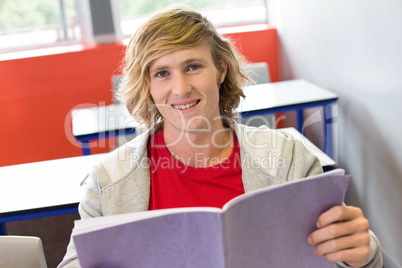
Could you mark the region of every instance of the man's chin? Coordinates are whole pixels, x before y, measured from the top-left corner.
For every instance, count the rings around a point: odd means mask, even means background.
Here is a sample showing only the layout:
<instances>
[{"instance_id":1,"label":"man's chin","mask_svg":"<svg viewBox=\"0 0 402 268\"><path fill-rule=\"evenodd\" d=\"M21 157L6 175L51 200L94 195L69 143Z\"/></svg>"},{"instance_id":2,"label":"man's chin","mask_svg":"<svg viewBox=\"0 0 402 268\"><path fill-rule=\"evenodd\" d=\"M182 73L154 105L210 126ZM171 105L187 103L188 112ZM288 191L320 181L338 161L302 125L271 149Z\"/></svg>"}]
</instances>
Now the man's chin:
<instances>
[{"instance_id":1,"label":"man's chin","mask_svg":"<svg viewBox=\"0 0 402 268\"><path fill-rule=\"evenodd\" d=\"M190 119L192 120L178 122L172 121L169 122L170 127L174 128L178 131L191 134L204 133L210 132L212 130L211 125L210 123L204 120L200 119ZM165 126L166 128L166 123Z\"/></svg>"}]
</instances>

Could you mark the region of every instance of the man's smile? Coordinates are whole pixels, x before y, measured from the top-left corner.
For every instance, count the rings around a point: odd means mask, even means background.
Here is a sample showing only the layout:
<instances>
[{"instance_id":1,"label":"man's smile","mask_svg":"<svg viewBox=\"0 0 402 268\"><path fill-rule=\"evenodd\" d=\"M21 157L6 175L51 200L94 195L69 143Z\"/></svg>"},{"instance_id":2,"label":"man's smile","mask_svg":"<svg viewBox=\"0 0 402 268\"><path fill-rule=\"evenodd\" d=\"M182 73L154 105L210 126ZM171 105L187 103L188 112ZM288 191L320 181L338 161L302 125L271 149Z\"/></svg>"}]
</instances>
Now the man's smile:
<instances>
[{"instance_id":1,"label":"man's smile","mask_svg":"<svg viewBox=\"0 0 402 268\"><path fill-rule=\"evenodd\" d=\"M176 104L178 105L172 104L171 107L173 107L175 109L182 110L190 108L196 105L201 101L199 100L195 100L195 101L185 104Z\"/></svg>"}]
</instances>

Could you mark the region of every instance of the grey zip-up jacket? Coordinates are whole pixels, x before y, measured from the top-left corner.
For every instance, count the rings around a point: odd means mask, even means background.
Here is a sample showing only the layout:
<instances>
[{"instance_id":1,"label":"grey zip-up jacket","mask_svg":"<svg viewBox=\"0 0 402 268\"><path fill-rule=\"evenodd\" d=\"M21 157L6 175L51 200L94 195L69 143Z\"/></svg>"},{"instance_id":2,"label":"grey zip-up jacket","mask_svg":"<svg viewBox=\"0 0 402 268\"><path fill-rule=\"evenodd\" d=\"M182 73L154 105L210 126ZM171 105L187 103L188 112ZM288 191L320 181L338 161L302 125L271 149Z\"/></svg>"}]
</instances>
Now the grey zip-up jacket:
<instances>
[{"instance_id":1,"label":"grey zip-up jacket","mask_svg":"<svg viewBox=\"0 0 402 268\"><path fill-rule=\"evenodd\" d=\"M79 205L79 212L82 220L95 217L143 211L148 210L150 191L150 171L147 153L147 143L149 138L155 130L150 129L109 154L98 164L94 168L87 180L85 193ZM270 129L264 126L256 128L233 123L232 128L239 141L242 167L242 179L245 192L251 191L286 181L291 181L320 173L322 169L318 160L299 141L295 141L293 137L279 131ZM373 233L371 233L371 256L370 261L365 267L382 267L382 261L379 242ZM65 257L58 267L73 268L80 268L72 238ZM336 267L350 267L340 262Z\"/></svg>"}]
</instances>

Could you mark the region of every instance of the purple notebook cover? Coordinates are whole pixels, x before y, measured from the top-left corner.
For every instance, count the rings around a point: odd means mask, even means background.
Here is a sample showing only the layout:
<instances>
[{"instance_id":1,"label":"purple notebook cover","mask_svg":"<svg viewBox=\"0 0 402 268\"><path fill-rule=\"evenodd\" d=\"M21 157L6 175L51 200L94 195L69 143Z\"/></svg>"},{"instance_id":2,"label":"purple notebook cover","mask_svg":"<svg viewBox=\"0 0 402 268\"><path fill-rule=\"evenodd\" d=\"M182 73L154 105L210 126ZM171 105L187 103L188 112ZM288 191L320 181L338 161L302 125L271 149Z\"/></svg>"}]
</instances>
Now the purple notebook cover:
<instances>
[{"instance_id":1,"label":"purple notebook cover","mask_svg":"<svg viewBox=\"0 0 402 268\"><path fill-rule=\"evenodd\" d=\"M124 268L129 267L186 267L197 268L214 267L218 268L303 267L333 267L333 263L328 262L314 254L314 247L307 243L307 236L316 229L315 224L319 215L334 205L342 205L349 180L349 176L340 175L334 171L315 177L260 190L240 196L229 202L229 205L223 208L223 212L198 211L169 214L148 219L143 219L73 236L79 260L83 268L102 267ZM129 218L135 214L126 214ZM100 216L96 221L103 221Z\"/></svg>"}]
</instances>

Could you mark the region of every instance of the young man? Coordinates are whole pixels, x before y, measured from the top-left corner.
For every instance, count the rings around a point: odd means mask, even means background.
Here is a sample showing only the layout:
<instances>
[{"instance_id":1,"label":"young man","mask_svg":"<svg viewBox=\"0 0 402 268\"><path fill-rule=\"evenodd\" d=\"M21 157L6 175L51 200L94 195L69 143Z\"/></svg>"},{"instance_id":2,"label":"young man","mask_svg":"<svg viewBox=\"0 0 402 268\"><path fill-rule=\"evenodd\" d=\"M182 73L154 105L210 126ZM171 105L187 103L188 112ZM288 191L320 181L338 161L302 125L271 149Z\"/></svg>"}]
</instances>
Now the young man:
<instances>
[{"instance_id":1,"label":"young man","mask_svg":"<svg viewBox=\"0 0 402 268\"><path fill-rule=\"evenodd\" d=\"M79 207L80 214L83 220L93 217L156 209L191 206L209 206L220 207L234 197L246 192L285 181L291 181L322 172L319 162L301 144L290 137L266 127L252 128L237 124L233 120L240 98L244 96L241 87L249 81L239 64L239 55L229 41L219 36L211 23L196 12L183 8L173 8L157 14L138 30L127 47L124 74L120 95L135 118L148 126L149 130L107 156L93 171L87 183L86 193ZM317 229L306 240L315 247L316 254L336 263L337 267L380 267L382 263L379 242L369 230L369 224L359 208L344 206L336 206L323 213L317 220ZM79 267L72 241L66 255L59 267ZM267 166L266 159L272 159Z\"/></svg>"}]
</instances>

